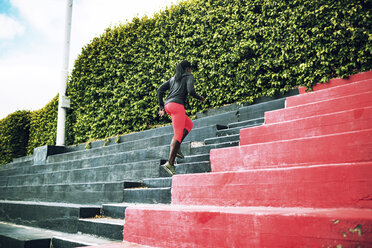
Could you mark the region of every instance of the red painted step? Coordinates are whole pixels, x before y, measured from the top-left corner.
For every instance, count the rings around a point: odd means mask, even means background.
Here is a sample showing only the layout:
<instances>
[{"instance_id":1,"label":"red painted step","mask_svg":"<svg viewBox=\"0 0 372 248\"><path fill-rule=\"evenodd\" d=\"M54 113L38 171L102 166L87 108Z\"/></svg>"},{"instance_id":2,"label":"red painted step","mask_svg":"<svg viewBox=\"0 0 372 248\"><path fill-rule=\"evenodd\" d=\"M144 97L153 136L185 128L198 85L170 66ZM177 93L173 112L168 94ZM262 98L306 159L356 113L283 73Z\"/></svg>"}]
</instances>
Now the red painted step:
<instances>
[{"instance_id":1,"label":"red painted step","mask_svg":"<svg viewBox=\"0 0 372 248\"><path fill-rule=\"evenodd\" d=\"M294 96L286 98L286 107L291 107L310 103L327 100L328 99L341 97L356 94L372 91L372 76L371 79L366 80L349 84L339 86L331 88L299 95Z\"/></svg>"},{"instance_id":2,"label":"red painted step","mask_svg":"<svg viewBox=\"0 0 372 248\"><path fill-rule=\"evenodd\" d=\"M372 247L372 211L368 209L325 209L291 208L243 207L186 206L178 205L153 205L151 206L137 206L126 208L126 220L124 228L124 240L141 244L165 248L174 247L190 247L211 248L226 247L230 248L253 247L356 247Z\"/></svg>"},{"instance_id":3,"label":"red painted step","mask_svg":"<svg viewBox=\"0 0 372 248\"><path fill-rule=\"evenodd\" d=\"M358 130L367 129L372 129L372 107L366 107L345 111L299 119L292 121L269 124L243 129L240 132L240 145L247 145L251 144L293 139L304 137L308 137L326 135Z\"/></svg>"},{"instance_id":4,"label":"red painted step","mask_svg":"<svg viewBox=\"0 0 372 248\"><path fill-rule=\"evenodd\" d=\"M224 171L235 171L262 168L308 165L342 163L363 162L372 161L372 128L366 130L349 132L331 135L302 138L297 139L256 144L234 147L218 149L212 149L210 153L211 166L213 172Z\"/></svg>"},{"instance_id":5,"label":"red painted step","mask_svg":"<svg viewBox=\"0 0 372 248\"><path fill-rule=\"evenodd\" d=\"M344 111L352 109L365 107L372 106L372 91L360 94L337 98L314 103L292 107L273 111L267 112L265 114L265 123L268 124L287 121L304 118L312 116L326 114L328 113Z\"/></svg>"},{"instance_id":6,"label":"red painted step","mask_svg":"<svg viewBox=\"0 0 372 248\"><path fill-rule=\"evenodd\" d=\"M209 173L194 175L178 175L173 177L172 184L172 204L193 205L245 206L302 207L327 208L343 207L364 208L372 208L372 162L367 163L341 164L301 167L255 170L232 172Z\"/></svg>"},{"instance_id":7,"label":"red painted step","mask_svg":"<svg viewBox=\"0 0 372 248\"><path fill-rule=\"evenodd\" d=\"M313 87L313 91L317 91L329 88L347 84L351 83L365 80L370 79L372 78L372 71L366 71L368 72L364 72L349 76L348 78L342 79L340 78L332 79L327 83L320 83L316 85ZM306 93L307 88L305 87L300 87L299 90L300 94L302 94Z\"/></svg>"}]
</instances>

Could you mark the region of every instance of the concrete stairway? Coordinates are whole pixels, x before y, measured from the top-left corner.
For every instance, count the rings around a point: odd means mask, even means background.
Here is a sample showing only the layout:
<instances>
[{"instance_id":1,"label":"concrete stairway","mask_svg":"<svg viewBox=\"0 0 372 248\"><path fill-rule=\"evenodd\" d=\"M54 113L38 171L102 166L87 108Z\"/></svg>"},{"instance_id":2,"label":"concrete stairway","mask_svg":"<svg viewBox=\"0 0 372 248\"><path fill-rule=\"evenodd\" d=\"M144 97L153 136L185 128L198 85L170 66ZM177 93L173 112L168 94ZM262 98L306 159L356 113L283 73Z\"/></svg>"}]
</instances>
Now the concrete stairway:
<instances>
[{"instance_id":1,"label":"concrete stairway","mask_svg":"<svg viewBox=\"0 0 372 248\"><path fill-rule=\"evenodd\" d=\"M126 208L143 204L171 204L171 197L172 178L159 167L168 156L173 131L171 126L167 126L127 135L116 138L68 147L52 155L45 156L45 160L39 160L39 154L17 159L11 163L0 167L0 222L0 247L72 247L105 244L123 240L123 229ZM195 175L211 171L210 151L214 149L238 146L241 129L264 124L264 112L284 108L286 96L298 94L295 90L285 96L275 99L267 99L252 105L242 105L234 104L203 113L198 113L193 129L181 147L186 158L177 160L176 170L177 174L191 174ZM120 243L124 247L143 247L139 244Z\"/></svg>"},{"instance_id":2,"label":"concrete stairway","mask_svg":"<svg viewBox=\"0 0 372 248\"><path fill-rule=\"evenodd\" d=\"M171 204L148 205L144 204L127 207L125 215L124 241L157 247L346 247L372 247L372 71L353 76L346 80L338 79L314 88L314 92L306 93L301 89L302 94L286 98L286 108L265 113L265 125L241 129L240 134L240 146L210 149L211 173L177 175L172 178L172 193Z\"/></svg>"}]
</instances>

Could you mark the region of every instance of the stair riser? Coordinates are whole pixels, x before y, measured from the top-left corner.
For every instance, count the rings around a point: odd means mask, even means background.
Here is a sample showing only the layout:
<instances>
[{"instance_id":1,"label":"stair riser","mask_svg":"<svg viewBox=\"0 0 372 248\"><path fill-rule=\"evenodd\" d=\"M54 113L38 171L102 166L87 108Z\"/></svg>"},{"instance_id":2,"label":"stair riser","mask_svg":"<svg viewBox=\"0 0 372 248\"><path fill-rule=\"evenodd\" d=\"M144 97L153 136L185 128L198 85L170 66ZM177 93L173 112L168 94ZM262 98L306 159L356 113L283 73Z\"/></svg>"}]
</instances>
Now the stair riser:
<instances>
[{"instance_id":1,"label":"stair riser","mask_svg":"<svg viewBox=\"0 0 372 248\"><path fill-rule=\"evenodd\" d=\"M54 172L50 173L36 174L9 177L8 186L18 186L27 185L32 186L56 184L88 183L101 182L112 182L123 181L126 179L141 179L144 177L160 177L160 160L158 163L153 165L145 164L142 167L135 164L128 164L113 166L101 167L86 169Z\"/></svg>"},{"instance_id":2,"label":"stair riser","mask_svg":"<svg viewBox=\"0 0 372 248\"><path fill-rule=\"evenodd\" d=\"M186 156L184 157L186 158L182 159L177 158L177 160L178 164L183 163L190 163L204 161L209 161L209 151L207 154L203 154L195 156Z\"/></svg>"},{"instance_id":3,"label":"stair riser","mask_svg":"<svg viewBox=\"0 0 372 248\"><path fill-rule=\"evenodd\" d=\"M28 174L35 174L54 173L60 171L64 171L82 169L91 169L94 167L100 167L104 166L109 168L122 167L127 167L138 165L136 166L143 167L152 166L160 164L160 159L139 161L131 162L124 162L128 158L128 154L124 153L120 153L118 154L112 155L93 158L76 160L74 161L63 162L40 165L28 166L23 168L8 170L0 174L6 176L20 176ZM186 153L188 150L186 147Z\"/></svg>"},{"instance_id":4,"label":"stair riser","mask_svg":"<svg viewBox=\"0 0 372 248\"><path fill-rule=\"evenodd\" d=\"M87 234L94 235L106 238L120 241L123 240L123 226L119 225L115 225L103 223L90 222L88 221L80 220L78 224L78 231Z\"/></svg>"},{"instance_id":5,"label":"stair riser","mask_svg":"<svg viewBox=\"0 0 372 248\"><path fill-rule=\"evenodd\" d=\"M241 138L240 145L246 145L258 143L271 142L275 141L309 137L326 135L366 129L372 129L372 107L367 107L325 115L306 118L288 122L285 122L245 129L241 130L240 135Z\"/></svg>"},{"instance_id":6,"label":"stair riser","mask_svg":"<svg viewBox=\"0 0 372 248\"><path fill-rule=\"evenodd\" d=\"M77 232L77 221L79 217L80 208L74 207L64 207L46 206L40 205L26 204L8 203L0 202L0 220L3 221L37 227L72 233Z\"/></svg>"},{"instance_id":7,"label":"stair riser","mask_svg":"<svg viewBox=\"0 0 372 248\"><path fill-rule=\"evenodd\" d=\"M263 124L261 123L257 124L253 124L248 126L241 127L230 129L222 130L217 132L217 137L221 137L231 135L235 135L239 134L241 129L245 128L249 128L257 126Z\"/></svg>"},{"instance_id":8,"label":"stair riser","mask_svg":"<svg viewBox=\"0 0 372 248\"><path fill-rule=\"evenodd\" d=\"M108 183L106 184L89 184L67 185L26 186L12 187L7 187L0 190L0 198L2 199L11 200L57 202L63 202L85 204L93 204L111 202L123 202L123 183Z\"/></svg>"},{"instance_id":9,"label":"stair riser","mask_svg":"<svg viewBox=\"0 0 372 248\"><path fill-rule=\"evenodd\" d=\"M324 136L307 138L249 145L244 146L220 149L215 149L211 150L211 166L213 172L224 171L235 171L260 168L265 168L307 165L323 164L342 163L363 162L372 161L372 129L367 130Z\"/></svg>"},{"instance_id":10,"label":"stair riser","mask_svg":"<svg viewBox=\"0 0 372 248\"><path fill-rule=\"evenodd\" d=\"M372 161L371 163L351 164L283 169L258 170L234 172L202 174L198 175L177 175L173 177L172 198L172 204L191 205L247 206L301 207L328 208L344 207L365 208L372 208L372 201L370 197L372 190Z\"/></svg>"},{"instance_id":11,"label":"stair riser","mask_svg":"<svg viewBox=\"0 0 372 248\"><path fill-rule=\"evenodd\" d=\"M211 172L211 167L209 162L203 162L197 163L197 162L195 163L185 164L185 163L177 165L176 168L176 174L186 174L201 173Z\"/></svg>"},{"instance_id":12,"label":"stair riser","mask_svg":"<svg viewBox=\"0 0 372 248\"><path fill-rule=\"evenodd\" d=\"M106 217L121 219L124 219L125 217L125 211L127 207L126 205L119 206L115 205L103 204L102 207L102 214Z\"/></svg>"},{"instance_id":13,"label":"stair riser","mask_svg":"<svg viewBox=\"0 0 372 248\"><path fill-rule=\"evenodd\" d=\"M210 139L205 140L205 144L208 145L213 144L217 144L229 142L238 142L240 141L240 137L238 133L237 135L233 135L222 137Z\"/></svg>"},{"instance_id":14,"label":"stair riser","mask_svg":"<svg viewBox=\"0 0 372 248\"><path fill-rule=\"evenodd\" d=\"M325 100L335 98L361 93L372 91L372 79L345 85L324 90L320 91L316 91L309 93L296 96L290 97L286 99L286 107L291 107Z\"/></svg>"},{"instance_id":15,"label":"stair riser","mask_svg":"<svg viewBox=\"0 0 372 248\"><path fill-rule=\"evenodd\" d=\"M172 178L153 178L155 179L145 178L147 179L143 179L144 185L145 187L154 188L158 188L171 187L172 183ZM163 170L162 167L161 169Z\"/></svg>"},{"instance_id":16,"label":"stair riser","mask_svg":"<svg viewBox=\"0 0 372 248\"><path fill-rule=\"evenodd\" d=\"M372 238L372 221L371 216L364 218L358 216L354 217L347 215L340 209L339 215L311 214L306 213L283 215L285 214L272 214L236 213L184 210L175 211L165 210L159 211L129 208L126 212L126 220L124 228L124 240L158 247L200 247L205 248L228 247L327 247L333 244L339 244L348 247L354 247L358 245L369 245ZM361 226L363 235L358 236L358 232L350 233Z\"/></svg>"},{"instance_id":17,"label":"stair riser","mask_svg":"<svg viewBox=\"0 0 372 248\"><path fill-rule=\"evenodd\" d=\"M353 109L367 107L372 106L372 92L366 92L366 93L339 98L329 100L310 104L273 111L265 113L265 123L268 124L281 122L304 118L319 115L331 113L335 112L339 112Z\"/></svg>"},{"instance_id":18,"label":"stair riser","mask_svg":"<svg viewBox=\"0 0 372 248\"><path fill-rule=\"evenodd\" d=\"M170 188L166 189L162 189L158 188L160 189L136 189L124 190L124 197L123 195L124 202L129 203L149 203L153 204L164 203L170 203L171 201L171 190Z\"/></svg>"},{"instance_id":19,"label":"stair riser","mask_svg":"<svg viewBox=\"0 0 372 248\"><path fill-rule=\"evenodd\" d=\"M247 126L255 124L263 124L264 122L264 118L260 118L256 119L248 121L244 121L236 123L229 124L228 128L235 128L240 127Z\"/></svg>"}]
</instances>

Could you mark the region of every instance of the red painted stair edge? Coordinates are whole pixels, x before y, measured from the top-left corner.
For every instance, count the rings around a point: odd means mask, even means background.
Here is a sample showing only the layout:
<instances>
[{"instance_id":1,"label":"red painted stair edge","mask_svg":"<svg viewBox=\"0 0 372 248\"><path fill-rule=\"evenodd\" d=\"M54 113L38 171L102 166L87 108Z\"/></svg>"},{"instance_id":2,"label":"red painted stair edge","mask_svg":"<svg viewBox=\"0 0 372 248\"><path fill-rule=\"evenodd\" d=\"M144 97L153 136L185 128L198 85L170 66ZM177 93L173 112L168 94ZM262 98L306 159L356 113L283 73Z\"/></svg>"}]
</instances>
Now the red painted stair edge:
<instances>
[{"instance_id":1,"label":"red painted stair edge","mask_svg":"<svg viewBox=\"0 0 372 248\"><path fill-rule=\"evenodd\" d=\"M210 157L212 172L225 171L236 171L254 169L273 168L278 167L301 166L338 163L367 162L372 161L372 129L365 129L367 130L349 132L322 136L311 137L289 140L279 141L226 148L212 149L210 152Z\"/></svg>"},{"instance_id":2,"label":"red painted stair edge","mask_svg":"<svg viewBox=\"0 0 372 248\"><path fill-rule=\"evenodd\" d=\"M191 175L177 175L173 177L172 184L172 204L191 205L245 206L301 207L328 208L344 207L361 208L368 208L372 209L372 162L366 163L358 163L323 165L303 167L280 168L272 169L252 170L233 172L208 173Z\"/></svg>"},{"instance_id":3,"label":"red painted stair edge","mask_svg":"<svg viewBox=\"0 0 372 248\"><path fill-rule=\"evenodd\" d=\"M368 107L358 108L345 111L328 113L321 115L306 117L301 119L291 120L290 121L280 122L242 129L240 131L240 146L245 145L293 139L325 135L368 129L372 129L372 106Z\"/></svg>"},{"instance_id":4,"label":"red painted stair edge","mask_svg":"<svg viewBox=\"0 0 372 248\"><path fill-rule=\"evenodd\" d=\"M315 102L325 101L326 100L335 98L344 97L351 95L359 94L365 92L372 91L372 78L365 80L351 83L321 90L307 93L308 94L303 94L292 96L286 98L286 108L307 104Z\"/></svg>"},{"instance_id":5,"label":"red painted stair edge","mask_svg":"<svg viewBox=\"0 0 372 248\"><path fill-rule=\"evenodd\" d=\"M357 108L372 106L372 91L368 91L370 92L366 92L348 96L329 99L323 101L305 104L287 108L266 112L265 113L265 124L268 124L293 120L319 115L335 112L339 112Z\"/></svg>"},{"instance_id":6,"label":"red painted stair edge","mask_svg":"<svg viewBox=\"0 0 372 248\"><path fill-rule=\"evenodd\" d=\"M231 247L324 247L340 245L344 247L355 247L359 245L366 247L372 244L372 209L326 209L292 208L242 207L234 207L230 208L210 206L155 205L146 207L138 206L126 208L126 222L124 228L124 240L147 245L161 247L200 247L204 248Z\"/></svg>"},{"instance_id":7,"label":"red painted stair edge","mask_svg":"<svg viewBox=\"0 0 372 248\"><path fill-rule=\"evenodd\" d=\"M326 83L320 83L316 84L313 88L313 91L323 90L324 89L342 85L354 82L361 81L372 78L372 70L370 71L364 72L352 75L348 77L343 79L341 78L332 79L328 82ZM300 87L298 88L300 94L304 94L307 93L307 87Z\"/></svg>"}]
</instances>

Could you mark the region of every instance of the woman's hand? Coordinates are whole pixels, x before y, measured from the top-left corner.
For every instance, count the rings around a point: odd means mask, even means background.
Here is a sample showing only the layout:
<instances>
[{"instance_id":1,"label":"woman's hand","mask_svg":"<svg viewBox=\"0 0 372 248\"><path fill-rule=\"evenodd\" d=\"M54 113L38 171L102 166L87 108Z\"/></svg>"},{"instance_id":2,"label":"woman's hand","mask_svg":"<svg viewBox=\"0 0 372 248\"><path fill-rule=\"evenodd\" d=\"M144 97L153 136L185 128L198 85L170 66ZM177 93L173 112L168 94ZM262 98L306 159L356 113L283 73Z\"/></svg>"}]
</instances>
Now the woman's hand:
<instances>
[{"instance_id":1,"label":"woman's hand","mask_svg":"<svg viewBox=\"0 0 372 248\"><path fill-rule=\"evenodd\" d=\"M158 113L160 117L163 117L165 113L165 110L163 109L158 112L160 113Z\"/></svg>"}]
</instances>

